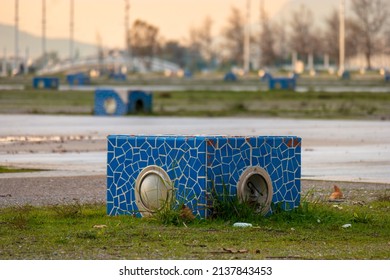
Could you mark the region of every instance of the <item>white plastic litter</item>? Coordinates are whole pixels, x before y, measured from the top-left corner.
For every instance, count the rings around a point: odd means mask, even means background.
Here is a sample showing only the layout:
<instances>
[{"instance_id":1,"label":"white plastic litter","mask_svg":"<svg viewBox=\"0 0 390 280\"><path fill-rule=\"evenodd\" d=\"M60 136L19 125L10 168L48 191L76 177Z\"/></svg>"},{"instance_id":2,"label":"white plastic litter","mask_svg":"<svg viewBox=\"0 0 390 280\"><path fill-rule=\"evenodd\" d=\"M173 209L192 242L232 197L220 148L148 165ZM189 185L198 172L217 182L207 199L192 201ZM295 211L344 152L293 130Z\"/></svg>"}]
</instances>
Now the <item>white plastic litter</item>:
<instances>
[{"instance_id":1,"label":"white plastic litter","mask_svg":"<svg viewBox=\"0 0 390 280\"><path fill-rule=\"evenodd\" d=\"M350 224L345 224L341 227L344 228L348 228L353 226Z\"/></svg>"},{"instance_id":2,"label":"white plastic litter","mask_svg":"<svg viewBox=\"0 0 390 280\"><path fill-rule=\"evenodd\" d=\"M250 223L236 222L238 223L234 223L233 226L234 227L252 227L252 224Z\"/></svg>"}]
</instances>

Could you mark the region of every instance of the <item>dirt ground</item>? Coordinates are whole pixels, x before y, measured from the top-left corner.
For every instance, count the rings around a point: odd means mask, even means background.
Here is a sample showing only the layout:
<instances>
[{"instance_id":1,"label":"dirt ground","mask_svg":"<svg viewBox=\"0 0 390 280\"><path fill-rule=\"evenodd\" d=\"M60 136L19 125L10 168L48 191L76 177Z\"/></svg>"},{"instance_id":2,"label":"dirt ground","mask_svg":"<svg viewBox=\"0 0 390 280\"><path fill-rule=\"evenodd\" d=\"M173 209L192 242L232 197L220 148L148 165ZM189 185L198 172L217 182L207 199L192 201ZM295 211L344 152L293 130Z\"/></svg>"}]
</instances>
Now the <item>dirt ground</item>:
<instances>
[{"instance_id":1,"label":"dirt ground","mask_svg":"<svg viewBox=\"0 0 390 280\"><path fill-rule=\"evenodd\" d=\"M104 203L106 199L106 176L98 175L100 176L51 177L43 177L33 178L29 177L15 178L0 178L0 207L29 205L38 206L48 205L65 204L77 202L82 203ZM309 201L327 201L329 196L333 190L333 185L338 185L344 193L345 199L342 203L363 204L385 195L390 195L390 186L385 184L363 183L340 182L307 180L302 180L302 199L306 199Z\"/></svg>"}]
</instances>

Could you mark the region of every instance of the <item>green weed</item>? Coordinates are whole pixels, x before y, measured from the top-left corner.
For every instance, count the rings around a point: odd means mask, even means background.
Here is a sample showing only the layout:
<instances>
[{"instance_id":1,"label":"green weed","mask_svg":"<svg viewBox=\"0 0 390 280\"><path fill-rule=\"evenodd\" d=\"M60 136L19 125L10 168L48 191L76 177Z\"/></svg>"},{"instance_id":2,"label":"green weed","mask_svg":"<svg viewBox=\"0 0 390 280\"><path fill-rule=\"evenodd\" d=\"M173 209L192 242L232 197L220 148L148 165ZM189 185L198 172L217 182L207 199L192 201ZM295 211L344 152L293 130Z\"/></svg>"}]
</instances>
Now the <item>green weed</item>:
<instances>
[{"instance_id":1,"label":"green weed","mask_svg":"<svg viewBox=\"0 0 390 280\"><path fill-rule=\"evenodd\" d=\"M32 172L45 171L40 169L35 169L17 168L5 166L0 166L0 173L19 173L28 172Z\"/></svg>"},{"instance_id":2,"label":"green weed","mask_svg":"<svg viewBox=\"0 0 390 280\"><path fill-rule=\"evenodd\" d=\"M58 204L56 205L49 206L56 214L58 217L63 218L77 218L81 216L82 214L82 209L83 207L79 200L74 200L73 203Z\"/></svg>"},{"instance_id":3,"label":"green weed","mask_svg":"<svg viewBox=\"0 0 390 280\"><path fill-rule=\"evenodd\" d=\"M265 217L259 216L243 221L253 223L253 228L235 228L231 226L235 215L226 215L221 219L212 219L185 223L185 227L179 219L180 208L174 208L176 214L168 214L168 223L155 218L140 219L130 216L106 216L104 204L82 205L82 212L71 219L66 215L58 214L57 208L49 207L17 207L0 209L0 259L215 259L261 259L280 258L317 259L389 259L390 213L390 203L374 201L361 206L344 204L336 208L326 202L315 202L302 200L301 206L289 211L280 211ZM345 230L341 226L348 223L353 225ZM240 250L246 251L240 254L233 253ZM232 248L228 253L222 248ZM230 205L236 205L229 200Z\"/></svg>"}]
</instances>

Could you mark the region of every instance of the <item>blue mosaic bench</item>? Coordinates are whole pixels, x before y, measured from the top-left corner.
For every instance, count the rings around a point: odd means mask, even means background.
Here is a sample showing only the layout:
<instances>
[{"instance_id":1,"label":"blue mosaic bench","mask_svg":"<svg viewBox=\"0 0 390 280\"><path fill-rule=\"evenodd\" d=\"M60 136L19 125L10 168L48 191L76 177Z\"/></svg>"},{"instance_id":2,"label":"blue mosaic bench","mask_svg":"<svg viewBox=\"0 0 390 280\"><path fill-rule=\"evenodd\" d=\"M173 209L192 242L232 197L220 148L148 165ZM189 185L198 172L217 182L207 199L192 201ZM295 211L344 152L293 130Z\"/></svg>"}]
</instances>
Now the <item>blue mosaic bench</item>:
<instances>
[{"instance_id":1,"label":"blue mosaic bench","mask_svg":"<svg viewBox=\"0 0 390 280\"><path fill-rule=\"evenodd\" d=\"M89 85L90 83L90 78L87 74L80 72L81 73L76 73L67 75L66 78L67 81L69 85Z\"/></svg>"},{"instance_id":2,"label":"blue mosaic bench","mask_svg":"<svg viewBox=\"0 0 390 280\"><path fill-rule=\"evenodd\" d=\"M235 82L237 81L237 77L233 72L229 72L227 73L226 73L224 77L224 81L229 82Z\"/></svg>"},{"instance_id":3,"label":"blue mosaic bench","mask_svg":"<svg viewBox=\"0 0 390 280\"><path fill-rule=\"evenodd\" d=\"M126 81L127 78L125 74L118 72L113 72L109 74L109 78L117 81Z\"/></svg>"},{"instance_id":4,"label":"blue mosaic bench","mask_svg":"<svg viewBox=\"0 0 390 280\"><path fill-rule=\"evenodd\" d=\"M103 89L97 89L95 92L95 100L94 111L95 115L122 115L140 113L152 113L152 94L148 92L134 90L134 91L123 90Z\"/></svg>"},{"instance_id":5,"label":"blue mosaic bench","mask_svg":"<svg viewBox=\"0 0 390 280\"><path fill-rule=\"evenodd\" d=\"M236 196L243 201L254 203L263 214L272 212L271 204L277 204L285 209L291 209L298 206L300 202L301 179L301 139L293 136L279 137L264 136L244 137L216 136L176 136L172 135L146 136L112 135L108 137L107 170L107 214L112 215L130 214L141 217L152 215L155 210L163 207L172 195L174 201L182 202L190 208L198 218L207 218L211 213L213 197L225 195Z\"/></svg>"},{"instance_id":6,"label":"blue mosaic bench","mask_svg":"<svg viewBox=\"0 0 390 280\"><path fill-rule=\"evenodd\" d=\"M279 89L284 90L295 90L296 86L296 81L297 77L295 74L291 77L273 77L271 74L267 73L265 79L269 80L268 81L268 86L269 90Z\"/></svg>"},{"instance_id":7,"label":"blue mosaic bench","mask_svg":"<svg viewBox=\"0 0 390 280\"><path fill-rule=\"evenodd\" d=\"M60 83L59 78L53 77L34 77L33 80L33 88L38 89L58 89Z\"/></svg>"},{"instance_id":8,"label":"blue mosaic bench","mask_svg":"<svg viewBox=\"0 0 390 280\"><path fill-rule=\"evenodd\" d=\"M390 72L385 72L384 78L386 82L389 82L390 80Z\"/></svg>"}]
</instances>

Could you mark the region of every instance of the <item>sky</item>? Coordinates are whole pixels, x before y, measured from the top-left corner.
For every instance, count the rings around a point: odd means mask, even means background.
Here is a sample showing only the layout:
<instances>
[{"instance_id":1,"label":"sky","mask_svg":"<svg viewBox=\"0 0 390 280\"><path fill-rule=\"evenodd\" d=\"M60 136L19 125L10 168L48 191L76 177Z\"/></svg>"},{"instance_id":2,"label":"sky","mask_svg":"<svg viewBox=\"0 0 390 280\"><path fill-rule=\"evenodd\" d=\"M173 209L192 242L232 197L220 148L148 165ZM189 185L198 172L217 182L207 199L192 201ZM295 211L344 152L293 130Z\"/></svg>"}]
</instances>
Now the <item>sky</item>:
<instances>
[{"instance_id":1,"label":"sky","mask_svg":"<svg viewBox=\"0 0 390 280\"><path fill-rule=\"evenodd\" d=\"M188 31L192 28L199 27L208 15L213 21L213 33L218 34L224 26L233 6L245 11L247 0L130 0L130 27L137 18L159 27L162 38L179 40L183 42L188 38ZM74 0L75 10L74 22L75 26L74 39L81 42L97 44L97 33L101 38L103 45L107 47L120 48L125 45L125 30L124 26L125 8L125 0ZM69 38L70 6L70 0L46 0L46 37L51 38ZM19 29L38 36L42 35L42 0L19 0ZM0 0L0 23L13 25L15 17L15 0ZM266 10L271 16L277 13L289 0L264 0ZM251 21L255 22L259 20L260 0L251 0Z\"/></svg>"}]
</instances>

